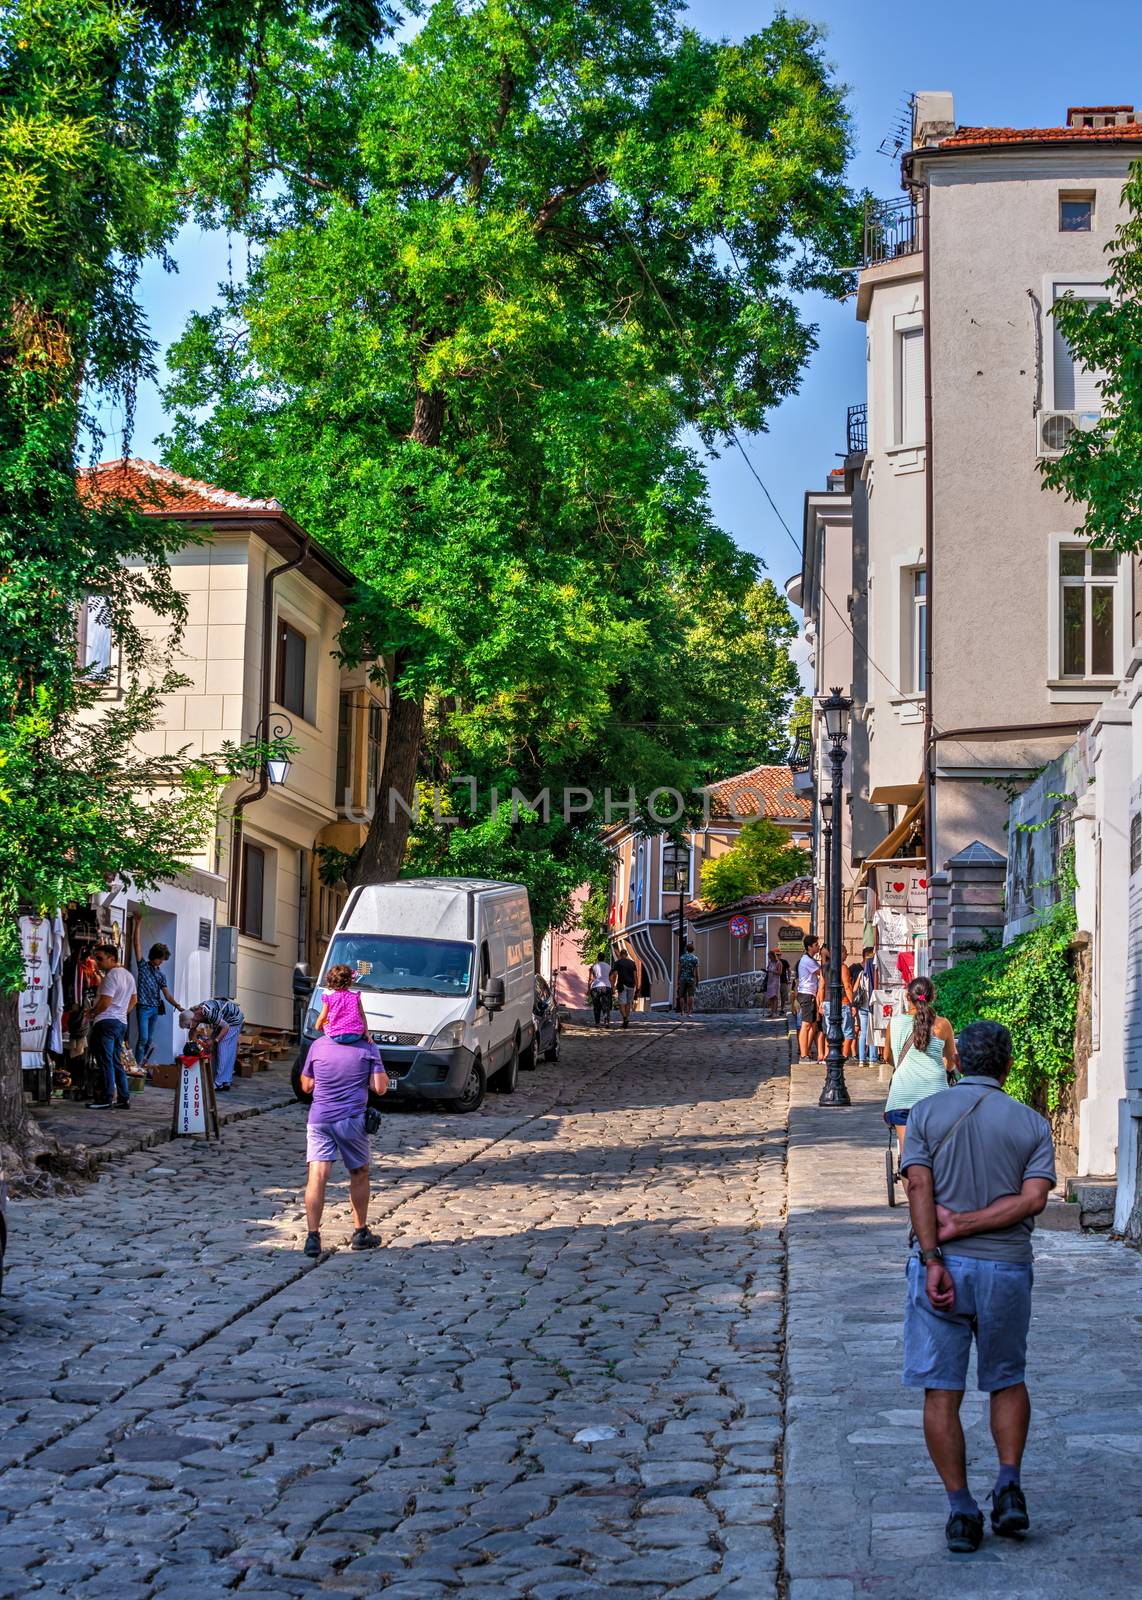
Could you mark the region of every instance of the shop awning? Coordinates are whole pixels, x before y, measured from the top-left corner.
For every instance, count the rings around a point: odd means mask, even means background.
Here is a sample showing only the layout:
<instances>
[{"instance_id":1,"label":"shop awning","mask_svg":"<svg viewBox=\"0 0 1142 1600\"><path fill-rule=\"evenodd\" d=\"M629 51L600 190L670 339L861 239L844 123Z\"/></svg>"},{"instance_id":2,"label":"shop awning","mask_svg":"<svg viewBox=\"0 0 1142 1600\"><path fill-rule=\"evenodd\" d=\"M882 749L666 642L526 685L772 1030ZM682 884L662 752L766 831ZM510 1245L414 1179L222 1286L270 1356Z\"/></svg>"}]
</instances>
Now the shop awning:
<instances>
[{"instance_id":1,"label":"shop awning","mask_svg":"<svg viewBox=\"0 0 1142 1600\"><path fill-rule=\"evenodd\" d=\"M858 882L865 882L869 868L881 862L896 861L913 864L925 861L924 845L925 803L922 794L909 808L900 822L893 829L865 858L862 864Z\"/></svg>"},{"instance_id":2,"label":"shop awning","mask_svg":"<svg viewBox=\"0 0 1142 1600\"><path fill-rule=\"evenodd\" d=\"M869 796L869 802L874 805L902 805L910 807L923 797L923 786L919 783L912 784L880 785L872 790Z\"/></svg>"}]
</instances>

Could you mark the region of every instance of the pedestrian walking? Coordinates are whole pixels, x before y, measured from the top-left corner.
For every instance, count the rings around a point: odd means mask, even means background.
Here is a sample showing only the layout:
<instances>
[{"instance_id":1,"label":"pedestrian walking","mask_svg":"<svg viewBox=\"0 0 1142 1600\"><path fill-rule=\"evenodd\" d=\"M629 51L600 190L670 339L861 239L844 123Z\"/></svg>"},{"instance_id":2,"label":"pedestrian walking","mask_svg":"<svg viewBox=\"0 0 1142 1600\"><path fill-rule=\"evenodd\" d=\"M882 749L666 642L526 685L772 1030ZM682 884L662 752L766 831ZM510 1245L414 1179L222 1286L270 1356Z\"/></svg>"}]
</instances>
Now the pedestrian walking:
<instances>
[{"instance_id":1,"label":"pedestrian walking","mask_svg":"<svg viewBox=\"0 0 1142 1600\"><path fill-rule=\"evenodd\" d=\"M958 1065L956 1040L951 1024L935 1012L935 990L930 978L920 977L912 980L906 991L907 1013L890 1018L888 1054L894 1069L883 1114L885 1122L896 1129L900 1152L904 1151L906 1126L911 1108L919 1101L946 1088Z\"/></svg>"},{"instance_id":2,"label":"pedestrian walking","mask_svg":"<svg viewBox=\"0 0 1142 1600\"><path fill-rule=\"evenodd\" d=\"M641 1014L649 1011L652 994L652 980L648 965L643 961L640 965L639 978L637 990L637 1008Z\"/></svg>"},{"instance_id":3,"label":"pedestrian walking","mask_svg":"<svg viewBox=\"0 0 1142 1600\"><path fill-rule=\"evenodd\" d=\"M679 958L679 1010L682 1015L692 1017L696 990L700 977L700 964L692 942L688 942L685 950Z\"/></svg>"},{"instance_id":4,"label":"pedestrian walking","mask_svg":"<svg viewBox=\"0 0 1142 1600\"><path fill-rule=\"evenodd\" d=\"M136 1057L139 1066L145 1067L153 1051L153 1035L157 1018L164 1014L167 1002L176 1013L182 1009L168 988L163 963L170 959L171 952L165 944L157 943L150 947L147 960L138 966L136 1024L137 1028Z\"/></svg>"},{"instance_id":5,"label":"pedestrian walking","mask_svg":"<svg viewBox=\"0 0 1142 1600\"><path fill-rule=\"evenodd\" d=\"M817 1004L818 988L821 967L818 957L820 942L816 936L808 935L803 938L803 953L798 961L796 971L796 990L798 999L800 1022L798 1033L799 1051L802 1063L815 1060L815 1040L818 1016Z\"/></svg>"},{"instance_id":6,"label":"pedestrian walking","mask_svg":"<svg viewBox=\"0 0 1142 1600\"><path fill-rule=\"evenodd\" d=\"M630 1013L634 1001L638 975L636 963L627 952L620 952L616 957L610 973L624 1029L629 1027Z\"/></svg>"},{"instance_id":7,"label":"pedestrian walking","mask_svg":"<svg viewBox=\"0 0 1142 1600\"><path fill-rule=\"evenodd\" d=\"M875 993L875 959L873 947L865 946L862 951L862 960L859 967L859 973L854 982L854 1002L857 1008L858 1020L858 1058L862 1063L871 1064L876 1058L872 1026L872 1010Z\"/></svg>"},{"instance_id":8,"label":"pedestrian walking","mask_svg":"<svg viewBox=\"0 0 1142 1600\"><path fill-rule=\"evenodd\" d=\"M325 976L327 988L323 993L323 1004L316 1021L315 1031L326 1035L337 1043L344 1045L366 1043L368 1026L361 996L352 986L356 979L356 972L350 965L340 964L329 968Z\"/></svg>"},{"instance_id":9,"label":"pedestrian walking","mask_svg":"<svg viewBox=\"0 0 1142 1600\"><path fill-rule=\"evenodd\" d=\"M588 981L588 993L593 1012L595 1026L602 1025L609 1028L613 990L610 961L604 956L593 962L589 968Z\"/></svg>"},{"instance_id":10,"label":"pedestrian walking","mask_svg":"<svg viewBox=\"0 0 1142 1600\"><path fill-rule=\"evenodd\" d=\"M366 1123L369 1091L383 1096L389 1085L378 1050L368 1041L344 1044L322 1035L311 1045L299 1080L302 1091L313 1095L307 1121L307 1159L308 1175L305 1196L307 1231L304 1254L312 1258L321 1254L321 1227L328 1180L334 1162L340 1159L348 1170L350 1201L355 1225L349 1247L358 1251L377 1247L381 1242L368 1228L370 1150Z\"/></svg>"},{"instance_id":11,"label":"pedestrian walking","mask_svg":"<svg viewBox=\"0 0 1142 1600\"><path fill-rule=\"evenodd\" d=\"M766 969L766 979L765 996L768 1013L771 1017L777 1017L781 1002L782 964L777 950L771 949L768 954Z\"/></svg>"},{"instance_id":12,"label":"pedestrian walking","mask_svg":"<svg viewBox=\"0 0 1142 1600\"><path fill-rule=\"evenodd\" d=\"M88 1109L130 1109L129 1082L119 1054L128 1032L128 1019L136 1004L136 983L129 971L119 963L118 949L112 944L98 944L92 954L101 979L92 1009L88 1048L94 1063L103 1076L102 1096L88 1103Z\"/></svg>"},{"instance_id":13,"label":"pedestrian walking","mask_svg":"<svg viewBox=\"0 0 1142 1600\"><path fill-rule=\"evenodd\" d=\"M232 1083L241 1031L245 1021L244 1014L237 1002L226 997L216 997L198 1004L180 1015L180 1023L188 1032L204 1023L211 1029L212 1043L212 1069L214 1088L220 1092L228 1092Z\"/></svg>"},{"instance_id":14,"label":"pedestrian walking","mask_svg":"<svg viewBox=\"0 0 1142 1600\"><path fill-rule=\"evenodd\" d=\"M1030 1526L1020 1469L1030 1424L1030 1401L1025 1381L1026 1347L1032 1300L1033 1218L1043 1210L1056 1179L1050 1128L1043 1116L1006 1095L1003 1088L1013 1061L1009 1030L994 1021L970 1023L958 1036L961 1082L912 1105L903 1157L915 1245L909 1260L904 1333L904 1385L924 1390L924 1431L928 1451L949 1498L946 1542L951 1552L977 1551L983 1536L983 1514L968 1488L965 1444L960 1415L972 1338L976 1343L978 1388L989 1395L991 1433L998 1455L998 1472L991 1494L991 1529L1000 1536L1021 1535Z\"/></svg>"}]
</instances>

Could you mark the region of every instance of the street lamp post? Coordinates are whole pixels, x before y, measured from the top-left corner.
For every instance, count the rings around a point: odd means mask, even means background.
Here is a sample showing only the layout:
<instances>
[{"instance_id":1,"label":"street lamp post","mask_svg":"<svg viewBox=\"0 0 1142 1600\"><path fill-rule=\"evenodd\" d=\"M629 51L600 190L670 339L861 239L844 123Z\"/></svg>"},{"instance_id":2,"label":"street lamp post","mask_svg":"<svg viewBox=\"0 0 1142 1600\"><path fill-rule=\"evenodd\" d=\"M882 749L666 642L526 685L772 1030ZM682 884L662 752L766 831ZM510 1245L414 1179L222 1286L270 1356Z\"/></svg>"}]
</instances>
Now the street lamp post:
<instances>
[{"instance_id":1,"label":"street lamp post","mask_svg":"<svg viewBox=\"0 0 1142 1600\"><path fill-rule=\"evenodd\" d=\"M819 811L821 819L821 834L823 865L823 873L821 878L823 923L827 940L831 938L831 919L830 915L831 895L832 825L832 798L830 793L825 793L819 797Z\"/></svg>"},{"instance_id":2,"label":"street lamp post","mask_svg":"<svg viewBox=\"0 0 1142 1600\"><path fill-rule=\"evenodd\" d=\"M839 688L833 687L821 706L828 738L831 767L831 812L837 832L835 847L830 850L828 916L830 956L829 979L829 1016L827 1030L826 1078L818 1103L822 1107L847 1107L852 1103L844 1078L841 1009L843 994L840 966L842 935L841 810L843 772L848 724L852 701L844 696Z\"/></svg>"}]
</instances>

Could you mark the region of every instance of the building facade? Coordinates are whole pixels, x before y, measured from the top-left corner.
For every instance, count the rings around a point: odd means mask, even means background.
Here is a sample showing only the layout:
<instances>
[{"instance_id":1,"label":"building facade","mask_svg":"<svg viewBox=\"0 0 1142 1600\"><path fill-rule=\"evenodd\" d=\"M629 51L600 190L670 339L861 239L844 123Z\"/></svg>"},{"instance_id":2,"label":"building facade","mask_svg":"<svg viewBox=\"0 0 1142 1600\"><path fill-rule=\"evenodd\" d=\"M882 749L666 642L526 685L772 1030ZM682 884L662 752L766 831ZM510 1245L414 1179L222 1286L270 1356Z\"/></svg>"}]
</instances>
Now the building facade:
<instances>
[{"instance_id":1,"label":"building facade","mask_svg":"<svg viewBox=\"0 0 1142 1600\"><path fill-rule=\"evenodd\" d=\"M284 783L272 784L265 764L226 785L215 833L191 864L190 880L137 897L126 891L126 911L139 917L142 946L158 938L171 947L176 982L185 976L184 1004L221 992L234 994L252 1026L289 1031L294 1021L293 976L298 962L314 970L344 899L345 887L336 881L337 852L350 855L362 843L373 811L383 756L386 719L383 693L364 668L346 672L336 660L336 646L352 584L351 575L288 517L276 501L247 499L138 459L105 463L93 472L95 492L133 500L145 513L185 522L198 540L170 555L171 581L187 600L187 621L172 664L186 682L165 697L158 725L138 740L145 754L209 755L223 747L286 734L296 745ZM156 615L139 619L161 650L169 645L169 621ZM95 611L81 625L81 648L89 651L99 625Z\"/></svg>"}]
</instances>

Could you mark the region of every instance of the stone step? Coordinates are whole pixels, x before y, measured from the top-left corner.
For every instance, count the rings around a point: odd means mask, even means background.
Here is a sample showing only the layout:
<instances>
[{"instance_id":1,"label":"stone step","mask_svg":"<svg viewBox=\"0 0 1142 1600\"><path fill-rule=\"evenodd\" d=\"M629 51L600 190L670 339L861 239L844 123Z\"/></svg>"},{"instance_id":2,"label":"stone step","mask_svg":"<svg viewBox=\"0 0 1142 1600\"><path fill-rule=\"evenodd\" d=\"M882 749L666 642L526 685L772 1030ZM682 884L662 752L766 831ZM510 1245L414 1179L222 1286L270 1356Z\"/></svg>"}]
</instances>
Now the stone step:
<instances>
[{"instance_id":1,"label":"stone step","mask_svg":"<svg viewBox=\"0 0 1142 1600\"><path fill-rule=\"evenodd\" d=\"M1088 1175L1068 1178L1066 1184L1067 1198L1079 1212L1081 1228L1088 1231L1107 1231L1113 1227L1116 1197L1116 1182L1113 1176Z\"/></svg>"}]
</instances>

